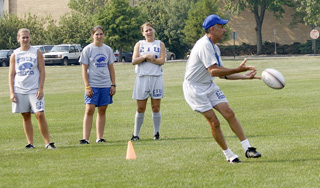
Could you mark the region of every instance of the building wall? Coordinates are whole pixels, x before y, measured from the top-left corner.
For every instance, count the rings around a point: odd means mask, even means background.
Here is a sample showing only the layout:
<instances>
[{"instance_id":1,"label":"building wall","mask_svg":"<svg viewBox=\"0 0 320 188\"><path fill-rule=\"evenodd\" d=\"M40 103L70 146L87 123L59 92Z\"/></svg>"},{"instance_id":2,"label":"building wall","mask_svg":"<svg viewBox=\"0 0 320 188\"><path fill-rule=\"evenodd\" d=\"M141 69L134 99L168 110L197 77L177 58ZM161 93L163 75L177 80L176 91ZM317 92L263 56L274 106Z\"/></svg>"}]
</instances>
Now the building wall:
<instances>
[{"instance_id":1,"label":"building wall","mask_svg":"<svg viewBox=\"0 0 320 188\"><path fill-rule=\"evenodd\" d=\"M52 15L53 19L57 20L66 13L70 12L70 10L67 5L69 1L70 0L7 0L9 3L9 7L7 11L8 13L12 14L16 14L19 16L23 16L30 13L39 16L43 17L48 15Z\"/></svg>"},{"instance_id":2,"label":"building wall","mask_svg":"<svg viewBox=\"0 0 320 188\"><path fill-rule=\"evenodd\" d=\"M16 14L20 16L23 16L29 13L34 14L38 16L42 16L51 15L55 20L59 20L59 18L69 12L70 12L68 5L69 0L3 0L9 2L9 8L7 8L7 12L11 13L12 14ZM134 1L135 0L129 0L130 5L133 5Z\"/></svg>"},{"instance_id":3,"label":"building wall","mask_svg":"<svg viewBox=\"0 0 320 188\"><path fill-rule=\"evenodd\" d=\"M0 18L5 14L6 10L5 0L0 0Z\"/></svg>"},{"instance_id":4,"label":"building wall","mask_svg":"<svg viewBox=\"0 0 320 188\"><path fill-rule=\"evenodd\" d=\"M275 18L272 13L267 11L265 15L262 27L262 41L274 42L274 29L276 29L276 42L280 44L291 44L294 42L299 42L304 43L308 40L310 40L310 31L312 30L311 26L307 26L303 24L299 24L294 28L290 28L289 24L292 20L291 15L295 12L291 8L287 8L283 17L280 21ZM230 19L228 25L233 32L237 32L238 36L235 41L236 45L244 43L251 44L256 44L256 35L255 28L256 24L254 16L250 11L243 11L239 16L235 16ZM233 44L233 39L227 43L229 44Z\"/></svg>"}]
</instances>

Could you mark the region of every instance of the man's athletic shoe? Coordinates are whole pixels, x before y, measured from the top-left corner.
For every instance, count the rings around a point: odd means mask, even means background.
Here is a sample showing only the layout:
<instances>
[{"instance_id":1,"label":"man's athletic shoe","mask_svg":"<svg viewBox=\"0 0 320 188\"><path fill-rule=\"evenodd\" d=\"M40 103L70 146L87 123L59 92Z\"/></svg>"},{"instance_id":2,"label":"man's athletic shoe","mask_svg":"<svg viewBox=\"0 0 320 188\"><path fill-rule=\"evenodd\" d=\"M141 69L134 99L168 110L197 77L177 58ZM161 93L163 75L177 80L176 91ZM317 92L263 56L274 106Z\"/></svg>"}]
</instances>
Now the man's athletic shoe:
<instances>
[{"instance_id":1,"label":"man's athletic shoe","mask_svg":"<svg viewBox=\"0 0 320 188\"><path fill-rule=\"evenodd\" d=\"M85 139L80 140L80 143L78 144L89 144L89 141Z\"/></svg>"},{"instance_id":2,"label":"man's athletic shoe","mask_svg":"<svg viewBox=\"0 0 320 188\"><path fill-rule=\"evenodd\" d=\"M55 145L53 144L55 143L50 143L46 145L45 148L48 149L56 149Z\"/></svg>"},{"instance_id":3,"label":"man's athletic shoe","mask_svg":"<svg viewBox=\"0 0 320 188\"><path fill-rule=\"evenodd\" d=\"M257 149L253 147L249 147L245 153L245 156L248 158L257 158L261 157L261 153L260 153L255 150Z\"/></svg>"},{"instance_id":4,"label":"man's athletic shoe","mask_svg":"<svg viewBox=\"0 0 320 188\"><path fill-rule=\"evenodd\" d=\"M229 159L228 162L233 163L240 163L242 162L238 159L240 158L236 158L231 161Z\"/></svg>"},{"instance_id":5,"label":"man's athletic shoe","mask_svg":"<svg viewBox=\"0 0 320 188\"><path fill-rule=\"evenodd\" d=\"M155 140L159 140L160 136L158 131L156 134L156 135L153 136L154 141Z\"/></svg>"},{"instance_id":6,"label":"man's athletic shoe","mask_svg":"<svg viewBox=\"0 0 320 188\"><path fill-rule=\"evenodd\" d=\"M27 144L25 147L25 149L31 149L35 148L35 146L31 144Z\"/></svg>"},{"instance_id":7,"label":"man's athletic shoe","mask_svg":"<svg viewBox=\"0 0 320 188\"><path fill-rule=\"evenodd\" d=\"M140 139L139 136L136 136L132 135L131 141L136 141Z\"/></svg>"},{"instance_id":8,"label":"man's athletic shoe","mask_svg":"<svg viewBox=\"0 0 320 188\"><path fill-rule=\"evenodd\" d=\"M107 141L105 139L101 138L99 139L98 140L97 138L96 143L105 143Z\"/></svg>"}]
</instances>

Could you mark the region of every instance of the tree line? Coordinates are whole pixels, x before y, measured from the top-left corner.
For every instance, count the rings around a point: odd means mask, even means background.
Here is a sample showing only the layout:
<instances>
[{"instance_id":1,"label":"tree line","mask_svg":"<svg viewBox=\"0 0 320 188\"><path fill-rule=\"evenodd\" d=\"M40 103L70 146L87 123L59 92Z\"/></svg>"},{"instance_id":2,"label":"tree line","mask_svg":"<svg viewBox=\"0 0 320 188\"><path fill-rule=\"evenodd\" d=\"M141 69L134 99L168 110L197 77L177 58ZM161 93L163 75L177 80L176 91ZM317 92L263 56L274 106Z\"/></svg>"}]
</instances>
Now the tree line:
<instances>
[{"instance_id":1,"label":"tree line","mask_svg":"<svg viewBox=\"0 0 320 188\"><path fill-rule=\"evenodd\" d=\"M265 11L273 12L277 19L281 19L286 7L290 7L295 8L296 12L292 23L303 23L316 26L319 24L320 11L320 0L225 0L222 5L219 0L140 0L136 6L130 6L128 0L70 0L68 6L72 11L61 17L59 21L54 20L51 16L40 17L30 14L19 17L16 15L5 15L0 20L0 49L15 49L18 45L16 34L18 29L24 27L31 29L32 45L45 44L76 43L84 46L91 42L90 33L93 26L100 25L105 29L105 43L111 46L114 50L127 51L132 51L134 45L138 40L143 39L140 29L140 25L147 21L152 22L157 32L156 37L165 43L166 47L175 54L180 59L204 33L201 26L205 17L213 13L217 14L224 19L230 19L232 15L237 14L246 9L249 9L256 20L257 54L261 53L262 43L262 37L261 30ZM230 31L227 26L228 33L226 38L230 38Z\"/></svg>"}]
</instances>

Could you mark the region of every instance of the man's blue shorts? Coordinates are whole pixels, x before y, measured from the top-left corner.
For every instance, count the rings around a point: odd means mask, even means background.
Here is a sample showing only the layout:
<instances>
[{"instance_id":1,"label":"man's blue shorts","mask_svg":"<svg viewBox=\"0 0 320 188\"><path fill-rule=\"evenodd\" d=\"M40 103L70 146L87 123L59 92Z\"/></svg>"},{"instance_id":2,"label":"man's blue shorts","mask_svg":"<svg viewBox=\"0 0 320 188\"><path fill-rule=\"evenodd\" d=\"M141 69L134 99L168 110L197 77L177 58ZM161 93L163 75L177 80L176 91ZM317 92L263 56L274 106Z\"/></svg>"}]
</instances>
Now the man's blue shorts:
<instances>
[{"instance_id":1,"label":"man's blue shorts","mask_svg":"<svg viewBox=\"0 0 320 188\"><path fill-rule=\"evenodd\" d=\"M93 104L98 107L108 105L113 103L113 100L111 95L110 94L110 87L104 88L100 88L92 87L93 92L93 96L91 98L86 95L86 92L85 95L85 104Z\"/></svg>"}]
</instances>

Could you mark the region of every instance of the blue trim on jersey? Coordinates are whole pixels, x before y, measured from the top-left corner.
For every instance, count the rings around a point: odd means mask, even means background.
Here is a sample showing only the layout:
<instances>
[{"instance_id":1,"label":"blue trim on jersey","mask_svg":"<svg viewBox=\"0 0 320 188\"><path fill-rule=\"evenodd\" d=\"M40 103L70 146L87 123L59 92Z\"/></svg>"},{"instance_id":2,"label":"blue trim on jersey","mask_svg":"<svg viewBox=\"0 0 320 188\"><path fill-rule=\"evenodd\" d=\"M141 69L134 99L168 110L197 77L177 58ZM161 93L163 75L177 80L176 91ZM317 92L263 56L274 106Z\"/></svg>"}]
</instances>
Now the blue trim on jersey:
<instances>
[{"instance_id":1,"label":"blue trim on jersey","mask_svg":"<svg viewBox=\"0 0 320 188\"><path fill-rule=\"evenodd\" d=\"M218 54L217 54L215 49L214 46L213 42L212 42L208 36L207 37L208 39L212 45L213 49L215 53L215 56L218 62L218 66L220 67L221 65Z\"/></svg>"}]
</instances>

